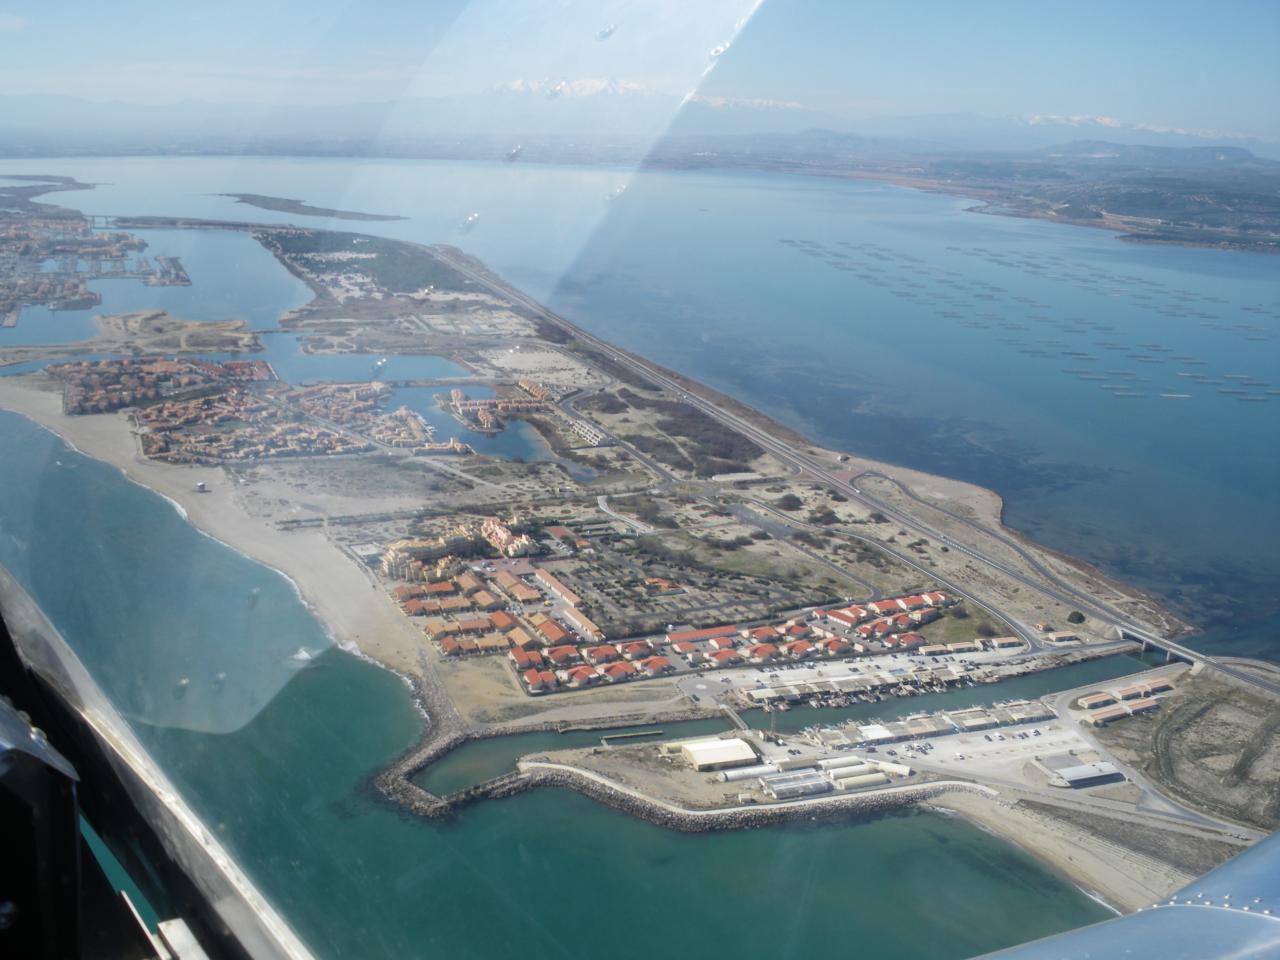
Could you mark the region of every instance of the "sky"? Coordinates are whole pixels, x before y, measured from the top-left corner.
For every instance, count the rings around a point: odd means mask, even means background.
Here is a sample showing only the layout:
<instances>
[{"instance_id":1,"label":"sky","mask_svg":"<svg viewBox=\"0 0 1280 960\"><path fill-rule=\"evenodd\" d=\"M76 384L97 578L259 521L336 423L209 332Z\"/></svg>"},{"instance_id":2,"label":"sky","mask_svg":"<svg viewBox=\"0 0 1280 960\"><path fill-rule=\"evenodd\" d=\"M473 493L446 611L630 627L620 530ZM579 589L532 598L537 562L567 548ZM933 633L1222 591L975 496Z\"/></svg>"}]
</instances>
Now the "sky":
<instances>
[{"instance_id":1,"label":"sky","mask_svg":"<svg viewBox=\"0 0 1280 960\"><path fill-rule=\"evenodd\" d=\"M713 102L756 101L821 112L848 121L880 116L974 113L990 116L1104 116L1130 124L1280 140L1280 0L1110 0L605 0L417 0L183 3L129 0L100 5L68 0L16 3L0 0L0 94L58 94L144 104L194 100L316 105L478 93L519 83L543 92L563 80L570 96L611 81L627 89L681 97L694 93Z\"/></svg>"}]
</instances>

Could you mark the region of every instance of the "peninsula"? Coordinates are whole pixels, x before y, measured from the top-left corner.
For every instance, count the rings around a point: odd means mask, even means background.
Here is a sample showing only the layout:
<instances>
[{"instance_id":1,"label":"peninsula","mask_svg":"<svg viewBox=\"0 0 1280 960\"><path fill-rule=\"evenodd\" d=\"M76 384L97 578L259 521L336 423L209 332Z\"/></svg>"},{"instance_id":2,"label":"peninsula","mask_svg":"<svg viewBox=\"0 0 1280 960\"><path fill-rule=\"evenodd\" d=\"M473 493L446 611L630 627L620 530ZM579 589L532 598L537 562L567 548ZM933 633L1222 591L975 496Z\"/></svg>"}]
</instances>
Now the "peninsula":
<instances>
[{"instance_id":1,"label":"peninsula","mask_svg":"<svg viewBox=\"0 0 1280 960\"><path fill-rule=\"evenodd\" d=\"M276 197L251 193L225 193L218 196L233 198L238 202L263 209L279 212L330 219L361 221L392 221L407 219L403 216L375 214L340 210L313 206L301 200Z\"/></svg>"},{"instance_id":2,"label":"peninsula","mask_svg":"<svg viewBox=\"0 0 1280 960\"><path fill-rule=\"evenodd\" d=\"M434 383L381 381L289 384L265 361L202 358L203 345L160 315L104 322L104 333L166 337L128 357L90 359L61 345L22 358L58 362L0 381L0 406L22 413L181 505L195 526L290 576L337 638L407 678L429 718L421 743L372 778L383 797L427 817L447 816L462 805L554 783L679 830L721 829L785 819L866 815L913 802L956 811L1016 841L1124 911L1156 900L1276 827L1280 755L1273 736L1280 677L1265 663L1210 658L1179 642L1189 629L1147 597L1002 526L998 496L970 485L819 447L738 401L601 340L517 291L462 251L351 233L148 217L147 226L244 231L312 289L314 300L280 319L310 357L434 355L451 359L465 374ZM434 766L478 740L599 729L600 743L516 754L511 768L451 792L427 787ZM477 453L468 438L519 429L538 436L543 455L525 462ZM1220 760L1232 787L1221 791L1199 766L1208 727L1229 721L1239 733ZM15 263L55 232L36 211L9 219ZM718 721L718 732L668 738L662 726L692 719ZM404 388L435 389L431 410L396 402ZM100 236L83 223L85 245Z\"/></svg>"}]
</instances>

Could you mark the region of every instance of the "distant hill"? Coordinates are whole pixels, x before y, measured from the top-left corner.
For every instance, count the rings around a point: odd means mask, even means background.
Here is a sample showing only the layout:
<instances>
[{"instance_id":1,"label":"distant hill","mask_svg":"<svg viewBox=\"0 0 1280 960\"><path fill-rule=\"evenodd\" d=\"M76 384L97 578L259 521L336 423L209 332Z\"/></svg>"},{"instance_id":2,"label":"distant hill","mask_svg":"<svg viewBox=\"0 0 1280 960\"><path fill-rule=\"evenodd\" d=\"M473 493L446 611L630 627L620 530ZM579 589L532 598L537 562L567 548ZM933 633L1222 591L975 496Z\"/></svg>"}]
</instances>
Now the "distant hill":
<instances>
[{"instance_id":1,"label":"distant hill","mask_svg":"<svg viewBox=\"0 0 1280 960\"><path fill-rule=\"evenodd\" d=\"M517 83L471 95L315 106L189 101L157 105L91 101L74 97L39 95L0 96L0 154L89 153L106 148L140 153L257 151L296 153L309 146L325 153L408 152L413 144L455 138L481 138L498 144L571 137L581 149L591 139L627 143L639 155L657 141L719 137L765 137L772 149L932 153L962 151L1022 152L1053 148L1063 143L1104 141L1117 146L1244 148L1257 155L1280 160L1280 144L1147 129L1098 118L995 118L963 113L847 120L792 104L766 100L684 99L602 79L554 83Z\"/></svg>"}]
</instances>

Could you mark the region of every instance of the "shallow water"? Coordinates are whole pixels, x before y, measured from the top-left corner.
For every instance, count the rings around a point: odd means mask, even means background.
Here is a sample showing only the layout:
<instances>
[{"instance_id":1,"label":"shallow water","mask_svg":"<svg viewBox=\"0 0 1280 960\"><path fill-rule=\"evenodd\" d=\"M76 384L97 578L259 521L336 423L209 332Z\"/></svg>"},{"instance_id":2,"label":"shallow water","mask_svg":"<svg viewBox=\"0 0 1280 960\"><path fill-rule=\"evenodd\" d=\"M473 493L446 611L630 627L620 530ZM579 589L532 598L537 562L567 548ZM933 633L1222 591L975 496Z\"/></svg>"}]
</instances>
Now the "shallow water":
<instances>
[{"instance_id":1,"label":"shallow water","mask_svg":"<svg viewBox=\"0 0 1280 960\"><path fill-rule=\"evenodd\" d=\"M877 958L959 958L1102 918L1106 911L1020 851L960 821L919 814L822 827L802 823L749 831L686 836L626 817L570 792L541 790L469 808L452 824L420 822L373 799L366 778L417 740L422 723L401 680L334 647L282 577L193 530L167 502L17 416L0 412L0 559L47 613L196 812L321 958L489 956L644 958L685 954L806 957L838 938L856 936ZM594 908L591 894L616 891L661 909L662 921L632 926L621 939L615 914ZM745 922L744 909L779 892L805 891L766 924ZM183 675L191 681L180 696L175 682Z\"/></svg>"}]
</instances>

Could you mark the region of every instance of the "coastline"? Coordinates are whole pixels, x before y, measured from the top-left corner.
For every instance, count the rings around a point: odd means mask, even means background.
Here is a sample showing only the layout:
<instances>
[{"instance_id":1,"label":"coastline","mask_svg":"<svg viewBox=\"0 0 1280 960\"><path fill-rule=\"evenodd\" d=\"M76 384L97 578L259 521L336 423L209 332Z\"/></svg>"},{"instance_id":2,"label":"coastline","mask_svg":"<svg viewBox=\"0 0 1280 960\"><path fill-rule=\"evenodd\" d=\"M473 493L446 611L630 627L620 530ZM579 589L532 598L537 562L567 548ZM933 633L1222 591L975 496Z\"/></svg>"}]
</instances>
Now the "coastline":
<instances>
[{"instance_id":1,"label":"coastline","mask_svg":"<svg viewBox=\"0 0 1280 960\"><path fill-rule=\"evenodd\" d=\"M449 699L415 629L366 573L316 529L283 532L251 516L237 496L233 481L220 467L170 466L143 459L131 425L122 413L71 418L61 412L61 391L40 388L25 378L0 378L0 408L12 410L48 429L83 454L118 467L127 478L166 498L196 529L287 578L332 639L347 652L390 670L405 682L424 724L420 738L403 755L371 775L367 785L402 811L435 817L448 812L441 800L414 784L409 777L467 740L547 727L547 718L468 729ZM922 784L894 798L867 795L862 801L841 803L825 810L833 818L857 816L923 803L949 811L1018 846L1114 908L1133 910L1181 886L1185 877L1168 866L1164 872L1149 869L1137 893L1116 864L1117 848L1065 825L1015 816L995 793L963 797ZM727 810L709 818L704 811L687 823L680 815L589 781L589 774L522 767L522 774L501 777L468 794L466 800L498 797L541 786L568 787L612 807L672 829L695 830L740 828L818 815L808 804L771 810ZM988 510L999 505L995 493L960 484L985 500ZM958 481L928 477L944 490ZM210 492L196 493L195 483L204 482Z\"/></svg>"},{"instance_id":2,"label":"coastline","mask_svg":"<svg viewBox=\"0 0 1280 960\"><path fill-rule=\"evenodd\" d=\"M0 407L15 411L54 433L83 454L118 468L128 479L164 497L195 529L287 578L332 641L347 652L389 669L404 681L425 724L416 743L397 759L370 774L369 785L399 809L432 815L427 808L441 800L411 782L411 775L466 740L540 728L549 718L532 717L525 723L471 725L464 722L447 693L419 632L388 597L381 584L316 527L285 531L251 513L232 473L219 466L172 466L142 457L134 430L124 413L71 417L62 412L62 391L42 374L0 379ZM687 822L678 814L656 812L661 805L592 782L589 773L533 768L523 771L519 776L498 778L468 800L542 786L568 787L605 804L674 829L726 829L807 817L821 809L836 817L849 817L926 801L957 814L1019 846L1108 903L1131 911L1182 885L1181 876L1154 870L1136 894L1117 865L1117 848L1063 824L1013 816L994 790L951 803L928 784L907 788L893 798L851 797L839 804L725 810ZM1013 538L1038 558L1068 569L1074 578L1100 579L1123 597L1160 609L1152 598L1109 580L1079 561L1045 548L1002 523L1003 499L993 491L969 483L850 455L838 470L852 478L873 472L889 480L933 509L957 509L984 535ZM685 388L826 461L835 463L836 455L748 405L674 371L638 358ZM507 285L476 261L466 258L499 284ZM256 225L222 224L223 228L254 229ZM569 331L580 332L576 325L558 318Z\"/></svg>"},{"instance_id":3,"label":"coastline","mask_svg":"<svg viewBox=\"0 0 1280 960\"><path fill-rule=\"evenodd\" d=\"M335 644L350 646L400 675L420 676L429 667L416 629L383 592L376 580L330 541L321 527L284 531L251 516L239 498L232 478L220 466L166 465L142 457L132 426L123 413L71 417L62 412L61 391L42 388L30 379L36 375L0 378L0 407L23 415L54 433L86 455L118 467L127 478L165 497L200 531L287 577ZM1153 607L1165 618L1179 622L1150 597L1126 585L1117 584L1081 562L1045 548L999 522L1004 500L995 492L972 484L851 455L845 466L853 473L876 473L909 487L918 496L940 499L974 513L979 529L988 525L1033 550L1042 551L1078 575L1100 579L1127 598ZM699 392L744 408L738 402L700 385ZM752 410L765 425L773 425L769 417ZM196 483L205 483L206 492L197 492ZM372 593L373 604L359 601ZM807 449L829 453L811 443Z\"/></svg>"},{"instance_id":4,"label":"coastline","mask_svg":"<svg viewBox=\"0 0 1280 960\"><path fill-rule=\"evenodd\" d=\"M565 330L580 342L574 352L608 364L608 358L598 355L592 341L679 385L680 389L726 411L778 439L831 464L840 464L833 472L846 476L851 482L864 474L877 475L897 484L908 495L934 509L943 509L926 499L929 492L952 507L973 512L973 518L956 518L988 537L1014 541L1022 550L1041 553L1042 566L1053 562L1084 582L1073 584L1093 589L1100 585L1117 595L1124 603L1138 606L1139 619L1149 619L1149 624L1178 637L1200 632L1197 627L1183 621L1156 598L1133 586L1114 579L1087 562L1042 544L1004 522L1005 499L995 491L972 483L824 447L744 401L594 335L567 318L533 301L478 259L457 248L446 245L411 244L457 267L456 260L504 295Z\"/></svg>"},{"instance_id":5,"label":"coastline","mask_svg":"<svg viewBox=\"0 0 1280 960\"><path fill-rule=\"evenodd\" d=\"M731 166L697 165L673 165L660 163L644 163L641 167L661 172L686 170L733 174L743 171L765 174L878 183L900 188L976 201L974 205L964 208L964 212L1104 230L1115 235L1115 239L1129 243L1187 247L1269 255L1280 254L1280 249L1273 243L1261 244L1228 237L1215 241L1211 238L1197 239L1143 233L1134 224L1104 216L1094 219L1063 217L1050 212L1007 205L1010 199L991 187L958 185L950 181L924 177L913 177L903 173L856 169L821 168L808 170L794 167L783 168L748 164Z\"/></svg>"},{"instance_id":6,"label":"coastline","mask_svg":"<svg viewBox=\"0 0 1280 960\"><path fill-rule=\"evenodd\" d=\"M942 815L958 816L982 830L1016 846L1067 879L1090 896L1118 914L1132 913L1159 900L1195 879L1193 875L1182 873L1169 864L1127 851L1121 853L1114 846L1058 820L1050 822L1022 810L1017 803L1006 800L984 801L970 794L951 792L929 800L925 806Z\"/></svg>"},{"instance_id":7,"label":"coastline","mask_svg":"<svg viewBox=\"0 0 1280 960\"><path fill-rule=\"evenodd\" d=\"M69 418L61 412L61 393L36 388L7 377L0 381L0 407L20 414L51 431L85 455L117 467L129 479L167 498L197 530L287 577L336 644L351 643L379 663L401 674L417 674L419 637L415 629L371 580L317 528L282 532L250 516L239 501L232 481L220 467L168 466L144 459L139 451L132 428L122 413ZM205 482L208 492L196 492L196 483ZM374 603L361 602L360 598L373 594Z\"/></svg>"}]
</instances>

